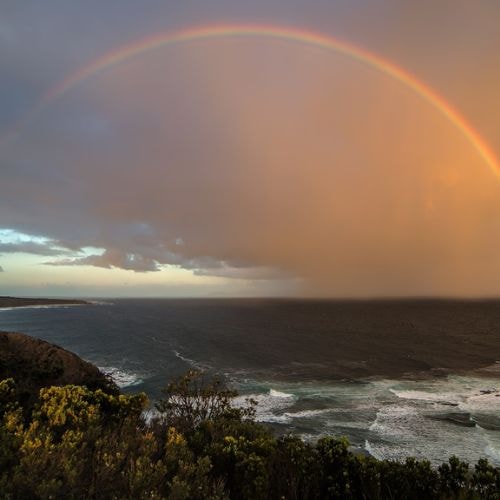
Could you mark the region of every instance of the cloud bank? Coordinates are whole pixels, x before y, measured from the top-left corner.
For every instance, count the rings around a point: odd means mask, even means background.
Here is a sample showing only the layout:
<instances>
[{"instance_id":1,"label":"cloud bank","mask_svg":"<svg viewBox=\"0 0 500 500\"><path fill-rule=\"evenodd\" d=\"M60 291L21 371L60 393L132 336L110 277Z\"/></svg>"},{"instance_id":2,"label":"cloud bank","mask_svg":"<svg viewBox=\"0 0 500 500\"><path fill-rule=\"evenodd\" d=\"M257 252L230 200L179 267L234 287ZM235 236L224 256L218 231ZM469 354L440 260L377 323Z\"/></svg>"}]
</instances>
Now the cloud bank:
<instances>
[{"instance_id":1,"label":"cloud bank","mask_svg":"<svg viewBox=\"0 0 500 500\"><path fill-rule=\"evenodd\" d=\"M15 143L2 151L2 182L0 186L0 226L50 238L52 243L1 243L0 252L26 251L51 258L46 264L61 266L91 266L153 272L172 265L191 270L197 275L269 280L296 279L303 283L303 294L340 296L422 294L487 294L500 292L500 191L498 182L468 142L446 120L400 84L335 53L275 41L226 39L192 43L157 51L104 72L78 86L42 114ZM86 246L103 250L90 254L77 253Z\"/></svg>"},{"instance_id":2,"label":"cloud bank","mask_svg":"<svg viewBox=\"0 0 500 500\"><path fill-rule=\"evenodd\" d=\"M33 241L22 241L24 242L8 243L4 243L0 242L0 254L11 253L26 253L44 256L61 256L69 253L73 253L72 251L66 248L58 247L55 242L40 243Z\"/></svg>"}]
</instances>

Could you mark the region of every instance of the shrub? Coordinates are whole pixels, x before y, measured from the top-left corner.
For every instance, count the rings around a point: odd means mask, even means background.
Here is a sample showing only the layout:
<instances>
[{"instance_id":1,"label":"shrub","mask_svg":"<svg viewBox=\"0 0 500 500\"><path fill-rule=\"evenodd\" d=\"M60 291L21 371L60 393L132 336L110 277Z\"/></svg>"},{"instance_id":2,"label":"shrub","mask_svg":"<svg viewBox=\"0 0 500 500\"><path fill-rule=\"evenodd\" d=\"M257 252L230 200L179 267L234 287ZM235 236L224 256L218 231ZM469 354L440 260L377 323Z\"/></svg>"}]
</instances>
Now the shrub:
<instances>
[{"instance_id":1,"label":"shrub","mask_svg":"<svg viewBox=\"0 0 500 500\"><path fill-rule=\"evenodd\" d=\"M228 389L219 378L207 379L202 372L191 370L182 378L169 384L163 391L164 397L155 405L162 417L167 423L183 432L191 432L203 423L220 419L231 419L240 421L244 418L251 418L255 414L252 405L246 408L235 408L232 403L234 398L238 395L236 391Z\"/></svg>"},{"instance_id":2,"label":"shrub","mask_svg":"<svg viewBox=\"0 0 500 500\"><path fill-rule=\"evenodd\" d=\"M238 409L231 405L235 392L228 389L218 380L207 380L199 372L189 372L186 377L168 386L165 399L158 403L160 418L147 423L142 416L146 403L146 396L112 394L79 386L53 387L41 389L38 405L24 416L13 379L0 381L0 499L169 499L173 500L272 499L439 499L462 498L500 500L500 471L482 458L472 470L455 456L435 470L428 461L409 459L404 462L383 461L353 454L345 438L324 437L313 445L293 436L274 437L269 429L253 420L254 404Z\"/></svg>"}]
</instances>

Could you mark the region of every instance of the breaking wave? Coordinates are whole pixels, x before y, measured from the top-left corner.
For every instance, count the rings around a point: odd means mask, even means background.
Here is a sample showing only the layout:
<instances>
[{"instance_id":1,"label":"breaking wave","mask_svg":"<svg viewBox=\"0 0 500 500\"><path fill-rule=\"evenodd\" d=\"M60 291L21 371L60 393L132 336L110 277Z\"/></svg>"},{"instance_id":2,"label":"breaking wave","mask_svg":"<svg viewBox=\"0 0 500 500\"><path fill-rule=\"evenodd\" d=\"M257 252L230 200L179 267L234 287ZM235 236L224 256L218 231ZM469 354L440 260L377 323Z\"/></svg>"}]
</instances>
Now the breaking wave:
<instances>
[{"instance_id":1,"label":"breaking wave","mask_svg":"<svg viewBox=\"0 0 500 500\"><path fill-rule=\"evenodd\" d=\"M115 367L109 366L102 366L98 367L101 372L109 376L118 387L123 388L139 385L144 382L140 375L132 372L128 372Z\"/></svg>"}]
</instances>

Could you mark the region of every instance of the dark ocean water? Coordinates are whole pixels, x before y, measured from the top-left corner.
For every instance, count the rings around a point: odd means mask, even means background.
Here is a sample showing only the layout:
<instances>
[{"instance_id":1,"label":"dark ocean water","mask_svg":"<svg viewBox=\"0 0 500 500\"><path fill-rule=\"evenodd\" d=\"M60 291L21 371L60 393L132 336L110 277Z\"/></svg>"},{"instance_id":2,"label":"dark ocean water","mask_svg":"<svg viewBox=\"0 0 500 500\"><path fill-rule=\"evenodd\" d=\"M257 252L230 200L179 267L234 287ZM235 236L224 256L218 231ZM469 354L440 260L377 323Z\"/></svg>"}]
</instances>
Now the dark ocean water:
<instances>
[{"instance_id":1,"label":"dark ocean water","mask_svg":"<svg viewBox=\"0 0 500 500\"><path fill-rule=\"evenodd\" d=\"M21 331L59 345L74 352L110 373L125 391L145 391L152 400L159 397L163 386L192 367L220 374L243 395L251 395L259 402L257 419L271 425L279 432L294 432L309 440L324 435L346 435L355 446L366 449L376 457L400 459L412 455L439 463L452 454L473 462L483 455L500 466L500 301L369 301L349 302L282 300L134 300L130 299L79 307L53 307L0 310L0 330Z\"/></svg>"}]
</instances>

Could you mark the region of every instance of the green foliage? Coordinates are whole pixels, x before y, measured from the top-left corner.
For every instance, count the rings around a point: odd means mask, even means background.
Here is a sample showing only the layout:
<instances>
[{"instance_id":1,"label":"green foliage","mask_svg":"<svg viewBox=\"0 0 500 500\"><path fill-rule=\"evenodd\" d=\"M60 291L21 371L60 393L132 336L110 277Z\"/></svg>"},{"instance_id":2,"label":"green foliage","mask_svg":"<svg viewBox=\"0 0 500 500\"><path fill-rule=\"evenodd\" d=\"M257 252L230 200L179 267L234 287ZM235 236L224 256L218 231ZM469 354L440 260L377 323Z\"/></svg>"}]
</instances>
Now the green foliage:
<instances>
[{"instance_id":1,"label":"green foliage","mask_svg":"<svg viewBox=\"0 0 500 500\"><path fill-rule=\"evenodd\" d=\"M291 435L284 436L276 440L276 447L270 484L269 498L286 498L292 500L315 498L319 498L319 493L318 482L320 473L320 469L316 451L313 447L307 444L299 438Z\"/></svg>"},{"instance_id":2,"label":"green foliage","mask_svg":"<svg viewBox=\"0 0 500 500\"><path fill-rule=\"evenodd\" d=\"M15 381L11 378L3 380L0 381L0 412L3 414L10 404L14 403L16 400L16 388Z\"/></svg>"},{"instance_id":3,"label":"green foliage","mask_svg":"<svg viewBox=\"0 0 500 500\"><path fill-rule=\"evenodd\" d=\"M485 499L500 499L500 469L496 468L489 464L487 460L481 458L475 466L475 470L472 479L472 483L474 490L478 492L480 498Z\"/></svg>"},{"instance_id":4,"label":"green foliage","mask_svg":"<svg viewBox=\"0 0 500 500\"><path fill-rule=\"evenodd\" d=\"M459 460L456 456L451 456L448 463L444 463L439 467L439 471L441 482L441 489L444 494L448 492L457 497L465 491L469 482L469 465L466 463Z\"/></svg>"},{"instance_id":5,"label":"green foliage","mask_svg":"<svg viewBox=\"0 0 500 500\"><path fill-rule=\"evenodd\" d=\"M221 380L216 377L208 381L200 371L190 370L184 377L171 383L163 390L164 398L157 402L155 406L167 424L176 428L183 432L191 432L205 422L221 419L231 419L240 421L240 419L254 417L253 402L249 400L250 406L241 409L235 408L232 404L233 399L237 396L237 392L224 386Z\"/></svg>"},{"instance_id":6,"label":"green foliage","mask_svg":"<svg viewBox=\"0 0 500 500\"><path fill-rule=\"evenodd\" d=\"M42 388L37 406L24 415L13 379L0 381L0 499L160 499L181 500L264 499L449 499L456 498L500 500L500 471L482 458L473 469L455 457L435 470L428 461L407 459L404 463L378 460L353 454L346 439L326 437L311 445L294 436L274 437L269 429L253 421L255 406L250 400L248 407L236 409L231 405L236 392L227 389L219 380L207 380L198 372L189 372L184 378L168 386L163 400L158 403L159 418L146 422L142 415L147 403L144 395L123 395L77 386Z\"/></svg>"}]
</instances>

